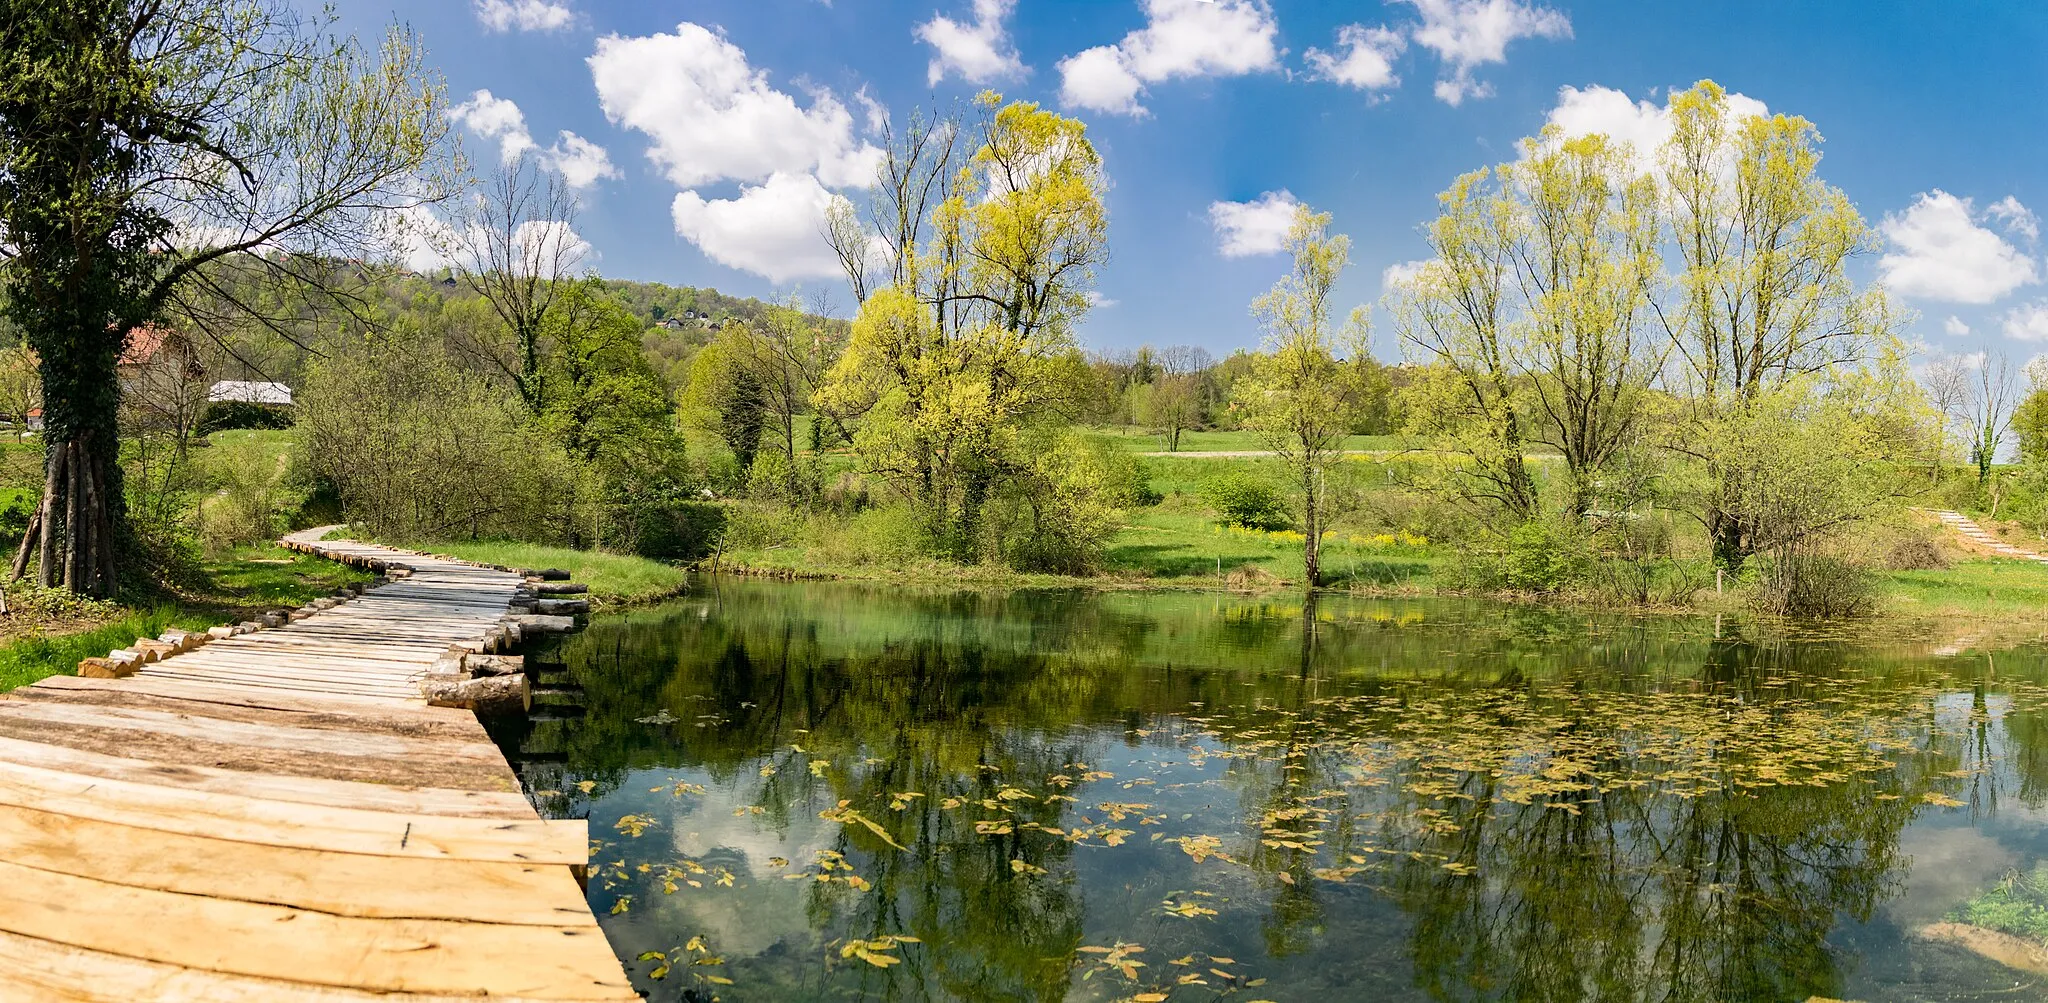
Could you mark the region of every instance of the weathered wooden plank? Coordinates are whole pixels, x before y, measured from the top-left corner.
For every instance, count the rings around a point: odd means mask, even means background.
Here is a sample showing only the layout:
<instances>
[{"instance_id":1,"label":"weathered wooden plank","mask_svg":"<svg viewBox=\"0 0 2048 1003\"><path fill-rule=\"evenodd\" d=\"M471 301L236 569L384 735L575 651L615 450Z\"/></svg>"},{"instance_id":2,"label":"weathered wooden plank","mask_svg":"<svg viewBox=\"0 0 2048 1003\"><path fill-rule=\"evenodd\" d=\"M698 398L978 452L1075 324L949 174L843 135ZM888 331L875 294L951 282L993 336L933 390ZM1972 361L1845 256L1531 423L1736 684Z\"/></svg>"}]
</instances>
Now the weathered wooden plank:
<instances>
[{"instance_id":1,"label":"weathered wooden plank","mask_svg":"<svg viewBox=\"0 0 2048 1003\"><path fill-rule=\"evenodd\" d=\"M0 860L27 867L140 888L286 906L348 916L453 920L470 922L554 926L596 925L570 871L560 866L375 856L285 848L150 830L24 808L0 808Z\"/></svg>"},{"instance_id":2,"label":"weathered wooden plank","mask_svg":"<svg viewBox=\"0 0 2048 1003\"><path fill-rule=\"evenodd\" d=\"M40 767L79 775L115 779L156 786L375 811L528 820L539 818L523 795L515 793L401 785L224 769L209 766L166 763L86 751L65 746L0 737L0 761Z\"/></svg>"},{"instance_id":3,"label":"weathered wooden plank","mask_svg":"<svg viewBox=\"0 0 2048 1003\"><path fill-rule=\"evenodd\" d=\"M0 700L0 719L13 718L41 721L55 728L80 727L141 731L226 745L238 745L334 756L426 756L496 763L503 757L489 741L428 735L417 737L373 731L368 728L355 731L293 726L278 722L259 723L133 707L97 706L18 699Z\"/></svg>"},{"instance_id":4,"label":"weathered wooden plank","mask_svg":"<svg viewBox=\"0 0 2048 1003\"><path fill-rule=\"evenodd\" d=\"M194 662L166 663L152 672L138 673L135 678L149 680L186 678L242 681L257 685L275 685L288 688L290 684L339 693L359 691L368 696L416 696L416 687L411 677L403 676L387 679L373 677L345 678L308 678L278 671L266 671L256 667L233 666L217 663Z\"/></svg>"},{"instance_id":5,"label":"weathered wooden plank","mask_svg":"<svg viewBox=\"0 0 2048 1003\"><path fill-rule=\"evenodd\" d=\"M85 689L36 685L13 691L6 696L14 701L76 704L144 709L259 724L424 738L428 737L489 743L489 736L469 715L430 716L404 706L278 708L199 700L142 691L105 688Z\"/></svg>"},{"instance_id":6,"label":"weathered wooden plank","mask_svg":"<svg viewBox=\"0 0 2048 1003\"><path fill-rule=\"evenodd\" d=\"M229 666L276 667L334 674L391 675L402 676L429 662L416 658L388 657L368 649L350 654L306 654L280 649L272 652L239 652L202 650L189 654L178 660L194 663L211 663Z\"/></svg>"},{"instance_id":7,"label":"weathered wooden plank","mask_svg":"<svg viewBox=\"0 0 2048 1003\"><path fill-rule=\"evenodd\" d=\"M78 727L53 729L37 722L0 718L0 737L66 747L82 752L139 758L168 765L203 766L230 770L342 781L453 788L511 794L519 789L516 776L503 761L451 760L445 762L408 756L343 756L207 742L143 731Z\"/></svg>"},{"instance_id":8,"label":"weathered wooden plank","mask_svg":"<svg viewBox=\"0 0 2048 1003\"><path fill-rule=\"evenodd\" d=\"M587 828L581 820L529 821L398 814L194 791L72 774L11 763L0 763L0 803L145 828L251 843L363 854L582 866L588 861Z\"/></svg>"},{"instance_id":9,"label":"weathered wooden plank","mask_svg":"<svg viewBox=\"0 0 2048 1003\"><path fill-rule=\"evenodd\" d=\"M81 677L53 676L37 682L33 688L38 690L59 687L70 689L114 689L120 692L166 696L197 702L280 709L347 713L361 710L390 715L420 715L422 719L437 718L456 713L448 710L428 708L422 702L404 703L377 697L357 697L329 694L306 696L265 689L256 689L211 682L189 682L161 677L135 677L121 681L86 679Z\"/></svg>"},{"instance_id":10,"label":"weathered wooden plank","mask_svg":"<svg viewBox=\"0 0 2048 1003\"><path fill-rule=\"evenodd\" d=\"M57 1001L61 1003L383 1003L479 1003L475 995L388 993L209 972L90 950L0 931L0 1001ZM601 989L572 999L598 1003L638 1000L638 996L613 989ZM491 1003L537 1003L533 996L491 996Z\"/></svg>"},{"instance_id":11,"label":"weathered wooden plank","mask_svg":"<svg viewBox=\"0 0 2048 1003\"><path fill-rule=\"evenodd\" d=\"M0 862L0 929L30 937L206 971L381 991L525 995L543 999L572 998L631 989L622 973L592 985L591 973L618 967L596 926L549 927L336 916L314 911L130 887Z\"/></svg>"}]
</instances>

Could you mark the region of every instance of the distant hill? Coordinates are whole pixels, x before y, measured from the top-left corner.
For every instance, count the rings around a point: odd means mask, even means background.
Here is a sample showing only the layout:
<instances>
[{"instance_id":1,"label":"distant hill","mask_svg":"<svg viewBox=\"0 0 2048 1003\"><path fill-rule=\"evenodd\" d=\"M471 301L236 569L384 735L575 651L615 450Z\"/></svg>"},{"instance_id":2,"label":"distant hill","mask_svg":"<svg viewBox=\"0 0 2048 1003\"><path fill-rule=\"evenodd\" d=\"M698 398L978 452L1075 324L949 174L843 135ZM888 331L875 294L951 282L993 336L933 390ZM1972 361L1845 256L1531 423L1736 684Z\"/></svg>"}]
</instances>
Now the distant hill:
<instances>
[{"instance_id":1,"label":"distant hill","mask_svg":"<svg viewBox=\"0 0 2048 1003\"><path fill-rule=\"evenodd\" d=\"M604 278L604 286L651 326L673 319L709 321L708 327L717 328L729 321L753 324L772 304L758 299L728 296L712 288L682 287L658 283ZM828 318L813 318L823 322L833 322Z\"/></svg>"}]
</instances>

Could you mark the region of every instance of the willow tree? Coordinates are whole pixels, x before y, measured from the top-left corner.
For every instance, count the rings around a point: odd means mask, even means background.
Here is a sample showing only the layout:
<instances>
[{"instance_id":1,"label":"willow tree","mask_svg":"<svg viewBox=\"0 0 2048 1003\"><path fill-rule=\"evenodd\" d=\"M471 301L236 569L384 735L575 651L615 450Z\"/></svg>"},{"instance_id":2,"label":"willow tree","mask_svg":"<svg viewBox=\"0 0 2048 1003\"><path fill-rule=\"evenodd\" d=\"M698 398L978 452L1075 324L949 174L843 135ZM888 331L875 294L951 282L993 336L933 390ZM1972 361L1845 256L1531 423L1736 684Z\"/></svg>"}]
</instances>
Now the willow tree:
<instances>
[{"instance_id":1,"label":"willow tree","mask_svg":"<svg viewBox=\"0 0 2048 1003\"><path fill-rule=\"evenodd\" d=\"M1521 519L1538 511L1537 488L1522 454L1526 443L1548 445L1561 454L1569 484L1569 507L1574 519L1593 509L1602 475L1642 433L1652 386L1668 353L1668 342L1656 328L1653 297L1660 271L1656 190L1629 147L1600 135L1567 137L1554 127L1522 143L1520 160L1461 178L1441 197L1442 211L1427 232L1436 258L1393 290L1405 343L1436 369L1414 398L1421 423L1467 456L1466 493L1493 499Z\"/></svg>"},{"instance_id":2,"label":"willow tree","mask_svg":"<svg viewBox=\"0 0 2048 1003\"><path fill-rule=\"evenodd\" d=\"M1074 328L1087 311L1095 267L1104 260L1106 225L1102 163L1081 122L1021 101L1005 104L990 92L977 99L978 118L969 126L914 124L886 153L864 215L845 202L834 210L828 232L862 301L844 354L826 375L816 397L819 409L854 425L854 447L870 470L888 478L962 557L980 556L983 507L996 492L1032 474L1041 432L1067 423L1077 406L1083 366L1075 349Z\"/></svg>"},{"instance_id":3,"label":"willow tree","mask_svg":"<svg viewBox=\"0 0 2048 1003\"><path fill-rule=\"evenodd\" d=\"M1820 135L1810 121L1793 115L1738 115L1721 86L1704 80L1668 100L1673 133L1657 155L1656 175L1664 194L1668 252L1679 268L1670 302L1659 310L1678 358L1676 388L1689 409L1688 421L1672 446L1705 464L1709 482L1697 508L1719 563L1738 568L1773 533L1745 516L1753 471L1747 463L1731 465L1709 447L1721 440L1720 430L1752 424L1762 399L1788 386L1875 361L1894 346L1893 315L1882 288L1858 284L1852 273L1853 260L1876 247L1875 236L1846 195L1818 177Z\"/></svg>"},{"instance_id":4,"label":"willow tree","mask_svg":"<svg viewBox=\"0 0 2048 1003\"><path fill-rule=\"evenodd\" d=\"M1346 347L1355 355L1366 354L1367 331L1364 309L1355 310L1341 332L1332 314L1331 299L1335 282L1349 262L1349 237L1326 233L1331 215L1298 205L1286 240L1293 259L1292 269L1251 305L1265 332L1265 351L1255 362L1253 372L1233 385L1232 409L1246 429L1252 430L1289 470L1303 492L1304 584L1312 590L1320 580L1320 538L1325 529L1328 469L1340 458L1343 439L1355 421L1359 398L1358 368L1344 365L1337 356Z\"/></svg>"},{"instance_id":5,"label":"willow tree","mask_svg":"<svg viewBox=\"0 0 2048 1003\"><path fill-rule=\"evenodd\" d=\"M1491 172L1483 170L1462 175L1439 197L1440 213L1425 232L1434 257L1414 274L1394 283L1387 298L1405 349L1428 362L1408 393L1410 429L1448 443L1466 462L1446 470L1456 496L1495 505L1520 521L1536 516L1540 499L1525 456L1528 435L1523 397L1528 389L1517 373L1514 295L1514 251L1521 224L1516 206L1490 180Z\"/></svg>"},{"instance_id":6,"label":"willow tree","mask_svg":"<svg viewBox=\"0 0 2048 1003\"><path fill-rule=\"evenodd\" d=\"M17 577L35 553L40 583L101 595L116 587L126 526L118 452L116 360L131 331L171 316L214 316L243 299L211 278L215 262L254 269L280 281L320 287L381 244L392 218L438 196L433 172L447 127L440 86L424 70L422 49L412 37L395 29L377 54L272 0L7 0L0 4L0 251L7 259L8 307L40 358L46 425L45 486L41 505L14 565Z\"/></svg>"}]
</instances>

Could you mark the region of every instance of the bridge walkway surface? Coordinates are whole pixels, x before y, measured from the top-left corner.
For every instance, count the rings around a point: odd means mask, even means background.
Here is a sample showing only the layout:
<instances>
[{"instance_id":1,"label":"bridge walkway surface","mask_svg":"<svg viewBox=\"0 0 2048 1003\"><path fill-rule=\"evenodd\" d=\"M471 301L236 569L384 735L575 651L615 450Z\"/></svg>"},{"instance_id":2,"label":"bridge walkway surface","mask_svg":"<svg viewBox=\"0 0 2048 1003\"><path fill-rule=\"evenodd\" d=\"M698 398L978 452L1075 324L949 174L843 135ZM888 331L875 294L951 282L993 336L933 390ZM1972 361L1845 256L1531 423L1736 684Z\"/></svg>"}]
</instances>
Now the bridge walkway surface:
<instances>
[{"instance_id":1,"label":"bridge walkway surface","mask_svg":"<svg viewBox=\"0 0 2048 1003\"><path fill-rule=\"evenodd\" d=\"M421 685L452 650L485 651L499 643L524 580L519 573L365 544L319 540L325 528L287 537L285 545L389 572L390 580L280 626L235 628L107 678L53 677L0 697L0 1000L270 1002L275 1001L638 1000L586 903L579 881L590 846L583 821L543 821L520 792L518 780L471 710L427 705Z\"/></svg>"}]
</instances>

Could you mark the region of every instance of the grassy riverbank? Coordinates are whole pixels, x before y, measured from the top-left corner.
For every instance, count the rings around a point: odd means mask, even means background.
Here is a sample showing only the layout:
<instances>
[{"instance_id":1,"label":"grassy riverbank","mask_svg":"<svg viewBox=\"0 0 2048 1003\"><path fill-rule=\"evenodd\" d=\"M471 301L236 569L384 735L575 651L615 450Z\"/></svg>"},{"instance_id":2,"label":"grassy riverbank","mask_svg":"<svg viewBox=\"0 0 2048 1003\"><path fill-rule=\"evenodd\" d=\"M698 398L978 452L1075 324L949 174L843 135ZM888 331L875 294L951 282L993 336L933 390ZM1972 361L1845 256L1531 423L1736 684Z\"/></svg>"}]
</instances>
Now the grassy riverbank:
<instances>
[{"instance_id":1,"label":"grassy riverbank","mask_svg":"<svg viewBox=\"0 0 2048 1003\"><path fill-rule=\"evenodd\" d=\"M62 593L44 593L22 584L6 589L11 612L0 620L0 693L51 675L75 673L77 662L174 626L194 630L243 619L265 610L296 606L368 577L365 573L330 561L266 545L241 548L199 562L175 586L106 602L79 599Z\"/></svg>"},{"instance_id":2,"label":"grassy riverbank","mask_svg":"<svg viewBox=\"0 0 2048 1003\"><path fill-rule=\"evenodd\" d=\"M888 546L882 520L867 525L819 516L792 519L781 539L768 545L726 550L721 557L720 570L785 577L867 580L936 585L961 584L997 588L1044 587L1270 590L1297 588L1302 578L1301 535L1286 531L1267 532L1218 527L1206 508L1183 497L1134 512L1103 548L1100 574L1077 576L1018 573L997 565L966 565L907 554L911 548ZM1963 555L1945 569L1873 572L1880 616L1905 619L1960 618L2048 624L2048 567L2031 561ZM1322 561L1328 590L1355 594L1429 596L1470 595L1459 585L1458 556L1452 549L1407 534L1338 534L1327 536ZM1503 593L1501 598L1615 609L1642 608L1594 594L1538 595ZM1704 612L1733 611L1741 602L1735 595L1713 595L1711 573L1703 573L1704 589L1691 608Z\"/></svg>"},{"instance_id":3,"label":"grassy riverbank","mask_svg":"<svg viewBox=\"0 0 2048 1003\"><path fill-rule=\"evenodd\" d=\"M407 543L402 546L480 563L534 569L558 568L569 572L572 580L589 586L592 601L613 604L628 604L652 601L677 593L687 584L688 572L684 568L640 557L508 541L461 541L457 542Z\"/></svg>"}]
</instances>

